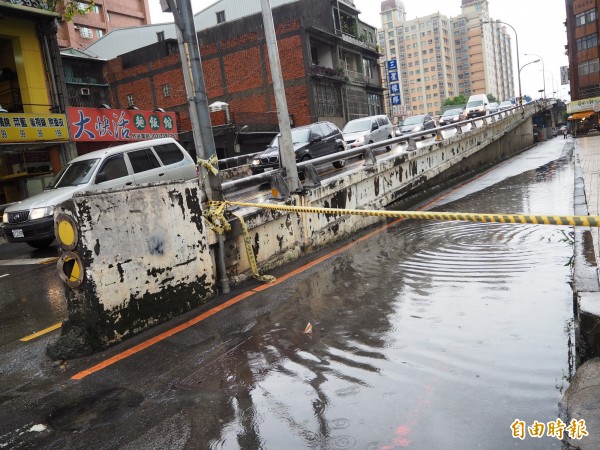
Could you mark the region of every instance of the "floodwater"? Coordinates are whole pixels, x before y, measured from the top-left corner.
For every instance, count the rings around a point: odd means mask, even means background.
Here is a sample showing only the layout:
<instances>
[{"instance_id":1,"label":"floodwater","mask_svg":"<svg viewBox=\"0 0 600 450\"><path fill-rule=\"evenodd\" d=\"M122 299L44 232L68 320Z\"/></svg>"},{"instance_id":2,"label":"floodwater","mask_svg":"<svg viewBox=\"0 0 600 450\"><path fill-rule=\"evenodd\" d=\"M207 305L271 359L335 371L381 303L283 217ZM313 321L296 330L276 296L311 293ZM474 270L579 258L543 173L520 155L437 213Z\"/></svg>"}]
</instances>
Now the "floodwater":
<instances>
[{"instance_id":1,"label":"floodwater","mask_svg":"<svg viewBox=\"0 0 600 450\"><path fill-rule=\"evenodd\" d=\"M450 222L404 221L354 246L317 267L285 283L276 303L250 327L247 339L204 367L201 372L182 382L216 395L210 400L219 404L219 421L208 428L199 446L217 449L257 448L382 449L545 449L562 447L561 441L553 437L515 439L510 426L517 418L530 426L536 421L547 424L558 419L558 403L572 373L572 300L570 259L573 253L571 227ZM526 213L570 215L573 209L573 178L572 145L556 138L527 151L443 198L432 210L489 213ZM301 332L310 321L312 333Z\"/></svg>"}]
</instances>

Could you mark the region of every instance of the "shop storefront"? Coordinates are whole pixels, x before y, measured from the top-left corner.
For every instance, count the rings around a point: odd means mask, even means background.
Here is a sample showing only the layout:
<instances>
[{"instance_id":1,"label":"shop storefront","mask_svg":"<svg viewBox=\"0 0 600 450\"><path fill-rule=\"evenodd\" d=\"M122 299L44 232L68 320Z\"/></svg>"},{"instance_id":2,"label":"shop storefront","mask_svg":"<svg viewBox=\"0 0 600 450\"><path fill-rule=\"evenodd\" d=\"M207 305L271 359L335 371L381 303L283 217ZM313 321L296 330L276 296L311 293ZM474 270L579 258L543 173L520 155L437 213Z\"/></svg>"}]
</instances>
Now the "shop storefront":
<instances>
[{"instance_id":1,"label":"shop storefront","mask_svg":"<svg viewBox=\"0 0 600 450\"><path fill-rule=\"evenodd\" d=\"M591 98L572 101L567 107L569 126L574 136L579 135L589 133L587 132L598 130L599 125L600 97Z\"/></svg>"}]
</instances>

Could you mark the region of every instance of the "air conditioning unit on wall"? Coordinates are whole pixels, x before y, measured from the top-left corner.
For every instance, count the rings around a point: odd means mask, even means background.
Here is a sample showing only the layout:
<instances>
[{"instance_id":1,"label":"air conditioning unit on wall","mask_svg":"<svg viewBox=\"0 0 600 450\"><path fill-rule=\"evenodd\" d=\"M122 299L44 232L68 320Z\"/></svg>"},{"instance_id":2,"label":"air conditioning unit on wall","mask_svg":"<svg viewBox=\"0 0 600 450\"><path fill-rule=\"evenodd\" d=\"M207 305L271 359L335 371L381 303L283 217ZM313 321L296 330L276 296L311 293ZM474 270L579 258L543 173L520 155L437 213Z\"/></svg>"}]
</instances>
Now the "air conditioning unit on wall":
<instances>
[{"instance_id":1,"label":"air conditioning unit on wall","mask_svg":"<svg viewBox=\"0 0 600 450\"><path fill-rule=\"evenodd\" d=\"M90 94L90 89L88 88L81 88L80 90L80 94L83 96L89 96Z\"/></svg>"}]
</instances>

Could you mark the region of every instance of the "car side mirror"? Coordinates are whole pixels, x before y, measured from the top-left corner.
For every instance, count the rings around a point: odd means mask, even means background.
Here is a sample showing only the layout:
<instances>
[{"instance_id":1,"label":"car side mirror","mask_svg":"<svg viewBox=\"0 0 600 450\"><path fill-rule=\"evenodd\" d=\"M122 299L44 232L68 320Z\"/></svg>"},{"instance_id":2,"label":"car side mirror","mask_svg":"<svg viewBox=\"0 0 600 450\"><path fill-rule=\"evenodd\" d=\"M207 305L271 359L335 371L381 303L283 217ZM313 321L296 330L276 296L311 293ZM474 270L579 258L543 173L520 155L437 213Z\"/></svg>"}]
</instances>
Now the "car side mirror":
<instances>
[{"instance_id":1,"label":"car side mirror","mask_svg":"<svg viewBox=\"0 0 600 450\"><path fill-rule=\"evenodd\" d=\"M372 131L374 131L378 129L379 128L378 124L373 124L372 127Z\"/></svg>"},{"instance_id":2,"label":"car side mirror","mask_svg":"<svg viewBox=\"0 0 600 450\"><path fill-rule=\"evenodd\" d=\"M98 173L95 179L95 183L98 184L107 181L107 177L105 173L103 172L99 172L101 173Z\"/></svg>"},{"instance_id":3,"label":"car side mirror","mask_svg":"<svg viewBox=\"0 0 600 450\"><path fill-rule=\"evenodd\" d=\"M322 141L322 137L320 136L314 136L311 141L312 142L318 142Z\"/></svg>"}]
</instances>

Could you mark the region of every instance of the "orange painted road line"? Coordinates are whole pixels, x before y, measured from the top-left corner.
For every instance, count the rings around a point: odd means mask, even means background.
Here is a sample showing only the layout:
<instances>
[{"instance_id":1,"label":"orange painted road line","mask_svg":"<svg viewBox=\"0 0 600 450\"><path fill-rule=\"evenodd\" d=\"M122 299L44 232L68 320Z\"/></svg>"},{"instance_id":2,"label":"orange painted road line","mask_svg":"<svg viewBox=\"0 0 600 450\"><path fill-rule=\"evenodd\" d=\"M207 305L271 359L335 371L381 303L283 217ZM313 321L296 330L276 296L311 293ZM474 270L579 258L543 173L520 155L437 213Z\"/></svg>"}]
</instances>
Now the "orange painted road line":
<instances>
[{"instance_id":1,"label":"orange painted road line","mask_svg":"<svg viewBox=\"0 0 600 450\"><path fill-rule=\"evenodd\" d=\"M256 287L239 295L180 325L158 335L110 358L86 370L80 372L71 377L72 380L80 380L94 373L104 369L112 365L160 342L178 333L195 325L221 311L259 292L264 291L281 283L292 277L301 273L349 249L358 243L370 238L379 233L407 219L397 219L364 235L357 239L310 262L278 278L276 281ZM447 193L439 196L430 202L418 208L418 210L423 210L449 195L452 192L470 183L484 174L482 174L474 179L464 183Z\"/></svg>"},{"instance_id":2,"label":"orange painted road line","mask_svg":"<svg viewBox=\"0 0 600 450\"><path fill-rule=\"evenodd\" d=\"M43 335L53 331L60 328L62 324L62 322L56 324L37 332L28 336L21 338L20 341L25 342L27 342L37 338Z\"/></svg>"},{"instance_id":3,"label":"orange painted road line","mask_svg":"<svg viewBox=\"0 0 600 450\"><path fill-rule=\"evenodd\" d=\"M79 372L70 378L74 380L79 380L87 376L105 368L121 360L133 355L186 329L225 309L254 294L254 291L248 291L231 299L180 325L158 335L148 340L110 358L86 370Z\"/></svg>"}]
</instances>

